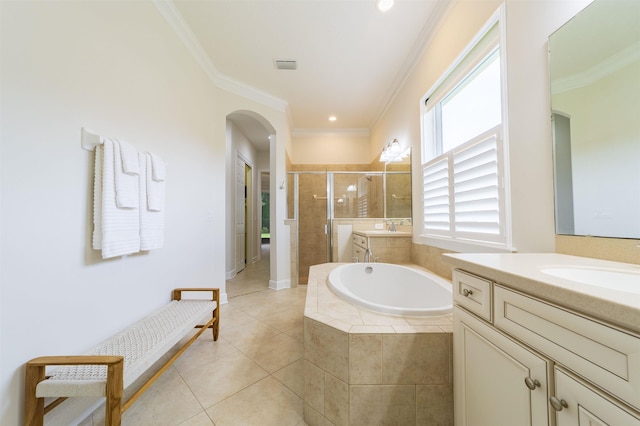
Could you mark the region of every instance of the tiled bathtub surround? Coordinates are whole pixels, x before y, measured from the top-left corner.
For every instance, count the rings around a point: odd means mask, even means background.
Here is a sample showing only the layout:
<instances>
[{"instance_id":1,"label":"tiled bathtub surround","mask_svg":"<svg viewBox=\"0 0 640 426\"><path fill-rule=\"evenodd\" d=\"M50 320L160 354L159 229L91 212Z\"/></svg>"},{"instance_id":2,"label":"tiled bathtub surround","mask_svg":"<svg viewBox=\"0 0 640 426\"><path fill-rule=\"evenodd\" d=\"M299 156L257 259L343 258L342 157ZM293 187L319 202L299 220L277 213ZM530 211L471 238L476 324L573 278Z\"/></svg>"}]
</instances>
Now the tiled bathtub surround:
<instances>
[{"instance_id":1,"label":"tiled bathtub surround","mask_svg":"<svg viewBox=\"0 0 640 426\"><path fill-rule=\"evenodd\" d=\"M311 267L305 308L304 329L305 362L304 407L305 421L310 425L385 425L389 424L416 425L447 425L453 423L452 388L452 320L451 315L435 317L399 317L380 314L356 307L335 296L326 284L328 274L340 264L325 264Z\"/></svg>"}]
</instances>

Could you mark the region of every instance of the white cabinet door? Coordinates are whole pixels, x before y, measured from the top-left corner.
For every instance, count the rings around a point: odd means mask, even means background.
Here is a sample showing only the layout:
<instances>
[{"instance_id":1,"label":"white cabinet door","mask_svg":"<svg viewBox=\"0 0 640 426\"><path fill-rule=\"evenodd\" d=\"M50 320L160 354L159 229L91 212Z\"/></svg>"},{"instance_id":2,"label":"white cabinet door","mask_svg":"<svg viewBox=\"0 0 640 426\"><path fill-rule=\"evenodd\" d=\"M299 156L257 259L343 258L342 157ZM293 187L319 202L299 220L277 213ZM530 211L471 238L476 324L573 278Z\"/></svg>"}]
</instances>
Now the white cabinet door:
<instances>
[{"instance_id":1,"label":"white cabinet door","mask_svg":"<svg viewBox=\"0 0 640 426\"><path fill-rule=\"evenodd\" d=\"M475 426L548 425L549 421L548 389L550 362L527 349L456 306L454 310L454 417L456 426Z\"/></svg>"},{"instance_id":2,"label":"white cabinet door","mask_svg":"<svg viewBox=\"0 0 640 426\"><path fill-rule=\"evenodd\" d=\"M600 393L591 388L560 368L556 367L555 372L556 387L554 408L559 409L556 413L557 426L640 426L640 418L616 404Z\"/></svg>"}]
</instances>

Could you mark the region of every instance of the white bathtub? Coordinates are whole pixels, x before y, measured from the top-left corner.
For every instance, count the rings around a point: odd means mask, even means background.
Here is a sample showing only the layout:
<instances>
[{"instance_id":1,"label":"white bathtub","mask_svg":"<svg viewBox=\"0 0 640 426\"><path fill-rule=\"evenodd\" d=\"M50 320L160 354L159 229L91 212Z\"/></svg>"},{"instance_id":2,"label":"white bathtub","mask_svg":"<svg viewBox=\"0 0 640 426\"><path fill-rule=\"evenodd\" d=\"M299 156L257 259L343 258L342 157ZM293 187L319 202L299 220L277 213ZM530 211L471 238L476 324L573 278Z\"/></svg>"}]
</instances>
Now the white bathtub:
<instances>
[{"instance_id":1,"label":"white bathtub","mask_svg":"<svg viewBox=\"0 0 640 426\"><path fill-rule=\"evenodd\" d=\"M408 316L433 316L449 314L452 310L452 287L450 282L431 273L395 264L377 263L352 263L337 267L329 275L329 286L336 295L345 300L362 307L386 314Z\"/></svg>"}]
</instances>

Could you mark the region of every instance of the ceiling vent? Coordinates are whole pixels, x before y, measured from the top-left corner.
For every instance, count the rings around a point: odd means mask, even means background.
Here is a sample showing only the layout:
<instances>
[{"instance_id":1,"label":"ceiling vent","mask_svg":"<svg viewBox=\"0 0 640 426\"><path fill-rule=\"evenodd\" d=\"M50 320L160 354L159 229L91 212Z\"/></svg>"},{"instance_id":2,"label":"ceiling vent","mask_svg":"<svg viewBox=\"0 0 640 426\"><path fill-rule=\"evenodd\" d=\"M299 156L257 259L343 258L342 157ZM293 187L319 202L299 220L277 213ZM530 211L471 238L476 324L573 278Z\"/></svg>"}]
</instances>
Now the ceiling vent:
<instances>
[{"instance_id":1,"label":"ceiling vent","mask_svg":"<svg viewBox=\"0 0 640 426\"><path fill-rule=\"evenodd\" d=\"M274 65L276 69L283 70L296 70L297 68L297 62L294 60L280 60L274 59Z\"/></svg>"}]
</instances>

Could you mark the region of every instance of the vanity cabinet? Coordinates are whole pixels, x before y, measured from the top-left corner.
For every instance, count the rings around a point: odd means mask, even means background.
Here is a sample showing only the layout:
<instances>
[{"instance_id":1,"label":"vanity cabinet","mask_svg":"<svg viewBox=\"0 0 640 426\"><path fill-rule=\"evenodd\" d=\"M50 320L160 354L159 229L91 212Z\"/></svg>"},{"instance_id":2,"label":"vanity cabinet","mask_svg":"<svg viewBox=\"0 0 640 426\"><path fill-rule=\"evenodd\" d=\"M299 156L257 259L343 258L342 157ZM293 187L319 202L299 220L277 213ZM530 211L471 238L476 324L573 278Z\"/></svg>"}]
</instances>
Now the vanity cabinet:
<instances>
[{"instance_id":1,"label":"vanity cabinet","mask_svg":"<svg viewBox=\"0 0 640 426\"><path fill-rule=\"evenodd\" d=\"M375 261L380 262L397 264L410 262L411 240L411 233L398 231L397 232L376 230L368 231L354 231L352 234L352 257L354 261L356 257L359 262L363 262L365 258L365 253L368 248L372 252L371 262Z\"/></svg>"},{"instance_id":2,"label":"vanity cabinet","mask_svg":"<svg viewBox=\"0 0 640 426\"><path fill-rule=\"evenodd\" d=\"M368 242L367 237L359 234L354 233L352 236L352 254L354 259L357 259L358 262L364 262L364 257L366 250L368 247Z\"/></svg>"},{"instance_id":3,"label":"vanity cabinet","mask_svg":"<svg viewBox=\"0 0 640 426\"><path fill-rule=\"evenodd\" d=\"M504 335L458 307L454 307L454 377L455 411L454 418L457 425L529 425L544 426L548 424L549 415L547 402L549 394L548 377L550 362L546 359ZM525 383L530 383L531 390Z\"/></svg>"},{"instance_id":4,"label":"vanity cabinet","mask_svg":"<svg viewBox=\"0 0 640 426\"><path fill-rule=\"evenodd\" d=\"M524 294L480 276L456 269L453 276L454 293L454 417L456 426L527 425L611 425L640 426L640 336L549 302Z\"/></svg>"}]
</instances>

